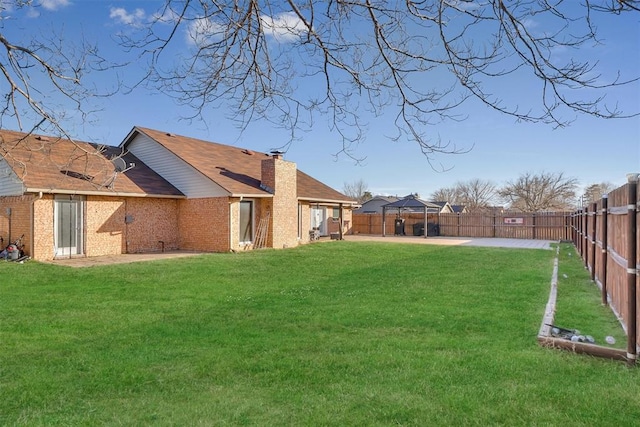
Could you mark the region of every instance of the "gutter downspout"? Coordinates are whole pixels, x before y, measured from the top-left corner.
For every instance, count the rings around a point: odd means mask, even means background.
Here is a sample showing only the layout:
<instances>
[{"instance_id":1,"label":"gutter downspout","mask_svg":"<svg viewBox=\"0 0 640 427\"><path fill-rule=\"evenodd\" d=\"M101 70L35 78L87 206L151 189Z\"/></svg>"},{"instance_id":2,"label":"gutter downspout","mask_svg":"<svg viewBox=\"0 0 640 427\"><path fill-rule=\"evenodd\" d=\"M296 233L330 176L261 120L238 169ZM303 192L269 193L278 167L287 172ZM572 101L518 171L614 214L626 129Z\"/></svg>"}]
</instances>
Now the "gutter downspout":
<instances>
[{"instance_id":1,"label":"gutter downspout","mask_svg":"<svg viewBox=\"0 0 640 427\"><path fill-rule=\"evenodd\" d=\"M344 220L343 222L344 212L343 205L341 202L339 205L339 240L343 240L344 236L343 235L343 228Z\"/></svg>"}]
</instances>

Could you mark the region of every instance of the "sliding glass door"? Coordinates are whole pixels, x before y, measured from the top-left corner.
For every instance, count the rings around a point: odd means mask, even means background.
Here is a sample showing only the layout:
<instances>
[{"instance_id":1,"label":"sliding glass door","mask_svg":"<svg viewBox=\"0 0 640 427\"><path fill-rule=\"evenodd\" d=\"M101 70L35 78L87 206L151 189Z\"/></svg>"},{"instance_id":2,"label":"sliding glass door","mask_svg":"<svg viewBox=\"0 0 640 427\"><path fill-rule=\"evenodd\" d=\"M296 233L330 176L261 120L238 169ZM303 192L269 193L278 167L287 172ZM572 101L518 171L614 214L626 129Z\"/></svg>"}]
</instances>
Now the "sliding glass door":
<instances>
[{"instance_id":1,"label":"sliding glass door","mask_svg":"<svg viewBox=\"0 0 640 427\"><path fill-rule=\"evenodd\" d=\"M82 254L84 237L83 230L83 214L84 200L77 196L73 197L69 196L56 196L54 211L54 236L55 256L69 256Z\"/></svg>"}]
</instances>

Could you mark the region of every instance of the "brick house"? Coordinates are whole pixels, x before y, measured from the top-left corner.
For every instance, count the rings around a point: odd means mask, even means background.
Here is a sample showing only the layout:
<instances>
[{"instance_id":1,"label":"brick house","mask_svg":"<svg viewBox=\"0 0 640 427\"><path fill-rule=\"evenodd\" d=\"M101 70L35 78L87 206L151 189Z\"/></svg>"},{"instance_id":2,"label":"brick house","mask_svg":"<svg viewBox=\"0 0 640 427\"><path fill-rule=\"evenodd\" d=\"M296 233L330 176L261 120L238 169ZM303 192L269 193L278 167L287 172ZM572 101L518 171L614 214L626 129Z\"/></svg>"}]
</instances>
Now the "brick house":
<instances>
[{"instance_id":1,"label":"brick house","mask_svg":"<svg viewBox=\"0 0 640 427\"><path fill-rule=\"evenodd\" d=\"M309 242L312 229L315 235L340 237L350 229L352 200L300 171L294 163L284 160L280 154L271 155L135 126L119 147L98 147L92 144L64 139L2 130L0 136L5 150L0 161L0 235L7 241L24 235L25 252L37 260L49 260L61 257L110 255L180 249L213 252L253 249L257 247L282 248Z\"/></svg>"}]
</instances>

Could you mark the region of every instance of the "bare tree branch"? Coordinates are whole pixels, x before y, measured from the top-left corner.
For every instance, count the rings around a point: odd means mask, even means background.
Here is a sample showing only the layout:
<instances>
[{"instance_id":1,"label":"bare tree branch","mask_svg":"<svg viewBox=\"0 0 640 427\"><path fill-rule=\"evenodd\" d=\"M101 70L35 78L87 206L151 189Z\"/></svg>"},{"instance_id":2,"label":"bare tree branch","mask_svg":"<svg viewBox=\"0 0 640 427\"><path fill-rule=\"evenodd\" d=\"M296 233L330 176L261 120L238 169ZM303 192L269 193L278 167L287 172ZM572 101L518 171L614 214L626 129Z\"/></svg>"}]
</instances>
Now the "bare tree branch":
<instances>
[{"instance_id":1,"label":"bare tree branch","mask_svg":"<svg viewBox=\"0 0 640 427\"><path fill-rule=\"evenodd\" d=\"M605 101L609 89L637 81L638 75L600 75L604 68L579 49L599 43L597 23L601 16L639 13L638 0L567 1L563 0L426 0L398 2L383 0L288 0L282 3L268 0L166 0L148 24L134 26L119 34L121 46L148 66L146 73L132 86L147 85L174 97L180 104L192 107L186 119L202 119L223 104L241 130L262 119L289 131L290 144L322 120L342 138L342 144L336 155L344 154L358 161L363 160L356 149L369 133L370 120L391 122L386 134L390 141L415 142L435 170L443 167L436 162L437 154L466 152L472 148L439 138L437 124L450 120L464 120L467 115L461 109L473 101L517 120L567 126L579 113L605 119L636 116L638 111L623 112ZM53 130L58 135L72 139L64 124L68 114L79 114L83 120L91 113L86 101L101 94L86 79L87 72L112 70L114 66L99 56L97 47L83 42L76 46L60 34L57 39L45 34L23 45L7 39L0 30L0 79L6 83L0 108L0 127L10 122L25 130ZM538 102L517 98L503 82L516 80L538 92ZM67 105L50 105L48 95L54 92L63 96ZM33 7L32 1L16 0L9 2L14 8ZM31 77L38 72L47 78L36 81ZM0 29L10 23L3 19Z\"/></svg>"}]
</instances>

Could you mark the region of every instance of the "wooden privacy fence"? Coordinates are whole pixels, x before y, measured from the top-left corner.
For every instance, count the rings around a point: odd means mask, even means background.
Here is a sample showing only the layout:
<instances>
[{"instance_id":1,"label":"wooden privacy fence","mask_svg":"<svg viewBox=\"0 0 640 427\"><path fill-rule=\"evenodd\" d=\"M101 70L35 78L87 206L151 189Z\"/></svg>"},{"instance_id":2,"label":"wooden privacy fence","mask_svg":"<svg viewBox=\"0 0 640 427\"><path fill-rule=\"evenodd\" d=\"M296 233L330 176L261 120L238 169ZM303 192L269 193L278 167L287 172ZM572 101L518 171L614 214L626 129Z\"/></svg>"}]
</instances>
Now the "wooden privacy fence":
<instances>
[{"instance_id":1,"label":"wooden privacy fence","mask_svg":"<svg viewBox=\"0 0 640 427\"><path fill-rule=\"evenodd\" d=\"M440 231L442 236L482 237L559 240L569 240L571 236L569 212L517 213L507 213L485 214L481 213L465 214L442 214L440 218Z\"/></svg>"},{"instance_id":2,"label":"wooden privacy fence","mask_svg":"<svg viewBox=\"0 0 640 427\"><path fill-rule=\"evenodd\" d=\"M574 243L591 275L601 290L603 304L609 305L619 318L627 335L627 359L633 363L636 359L638 338L638 305L640 301L640 295L637 291L637 287L640 283L638 273L640 258L638 227L640 216L637 174L631 174L627 184L611 192L600 200L574 213L571 218Z\"/></svg>"},{"instance_id":3,"label":"wooden privacy fence","mask_svg":"<svg viewBox=\"0 0 640 427\"><path fill-rule=\"evenodd\" d=\"M431 226L430 230L437 231L436 235L454 237L489 237L535 239L560 240L572 240L571 220L572 212L546 212L542 213L466 213L460 214L450 213L438 214L428 213L428 222ZM382 234L382 214L353 214L353 234ZM404 220L404 227L406 235L416 235L414 225L424 223L424 213L403 213L399 217ZM396 234L395 225L396 214L387 214L385 234Z\"/></svg>"},{"instance_id":4,"label":"wooden privacy fence","mask_svg":"<svg viewBox=\"0 0 640 427\"><path fill-rule=\"evenodd\" d=\"M387 213L385 221L385 234L390 235L396 234L396 224L395 220L399 218L403 220L402 227L406 235L413 235L414 228L418 231L423 224L425 218L424 213L404 213L399 217L394 213ZM352 216L352 234L376 234L383 235L382 231L383 221L382 214L354 214ZM428 224L438 224L438 214L428 213Z\"/></svg>"}]
</instances>

